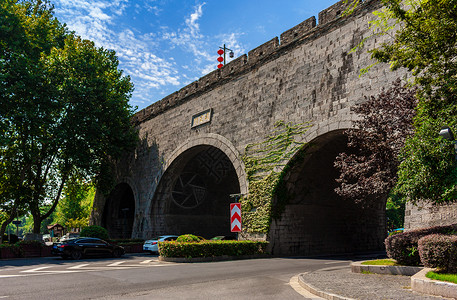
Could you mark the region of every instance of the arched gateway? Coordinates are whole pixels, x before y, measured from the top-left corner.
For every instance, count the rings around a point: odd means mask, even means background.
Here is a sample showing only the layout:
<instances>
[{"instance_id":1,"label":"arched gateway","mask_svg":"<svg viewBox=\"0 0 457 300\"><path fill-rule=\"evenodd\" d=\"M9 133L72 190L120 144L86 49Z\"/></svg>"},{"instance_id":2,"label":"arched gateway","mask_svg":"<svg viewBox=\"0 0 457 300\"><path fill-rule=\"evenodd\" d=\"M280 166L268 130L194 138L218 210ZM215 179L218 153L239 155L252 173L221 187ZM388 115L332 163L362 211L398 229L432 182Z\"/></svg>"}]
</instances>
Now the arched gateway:
<instances>
[{"instance_id":1,"label":"arched gateway","mask_svg":"<svg viewBox=\"0 0 457 300\"><path fill-rule=\"evenodd\" d=\"M300 255L371 250L381 248L386 231L384 202L380 201L379 207L364 209L341 199L334 193L336 173L332 161L340 151L345 150L345 139L342 131L350 127L354 118L351 107L387 87L398 77L405 77L405 70L389 71L388 65L378 64L365 75L359 78L359 69L373 63L369 54L361 50L351 52L352 48L371 33L368 22L374 18L372 12L382 7L379 0L362 1L352 15L341 17L346 4L341 1L319 13L319 20L313 17L249 52L137 113L133 120L142 142L134 152L127 155L115 165L116 187L106 199L99 192L94 206L93 223L105 225L113 235L147 238L164 233L175 234L192 233L206 237L228 234L230 194L250 194L242 158L248 144L258 143L274 132L274 124L280 120L294 125L310 121L313 127L302 139L311 143L301 150L304 160L290 168L284 178L290 198L278 218L272 218L268 232L257 232L255 228L243 227L243 237L267 239L274 253ZM368 49L380 44L389 37L383 36L367 40L364 46Z\"/></svg>"}]
</instances>

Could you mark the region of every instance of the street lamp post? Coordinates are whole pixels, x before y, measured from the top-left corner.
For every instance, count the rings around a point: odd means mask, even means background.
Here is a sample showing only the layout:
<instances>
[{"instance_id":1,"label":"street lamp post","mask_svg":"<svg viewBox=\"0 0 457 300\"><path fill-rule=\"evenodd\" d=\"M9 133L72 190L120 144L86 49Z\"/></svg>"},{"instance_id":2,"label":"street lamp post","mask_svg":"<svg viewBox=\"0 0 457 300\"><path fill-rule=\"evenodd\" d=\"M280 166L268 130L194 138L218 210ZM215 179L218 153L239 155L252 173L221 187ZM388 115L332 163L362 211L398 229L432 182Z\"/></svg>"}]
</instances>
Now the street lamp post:
<instances>
[{"instance_id":1,"label":"street lamp post","mask_svg":"<svg viewBox=\"0 0 457 300\"><path fill-rule=\"evenodd\" d=\"M229 53L229 57L232 58L234 57L234 51L226 47L225 43L223 46L224 47L219 47L220 49L216 52L220 55L217 60L220 64L216 67L220 68L226 64L226 51L230 51ZM222 56L223 54L223 58Z\"/></svg>"},{"instance_id":2,"label":"street lamp post","mask_svg":"<svg viewBox=\"0 0 457 300\"><path fill-rule=\"evenodd\" d=\"M447 140L452 142L454 144L455 156L456 161L457 159L457 140L455 140L454 135L452 131L448 126L445 126L441 128L439 135L443 138Z\"/></svg>"}]
</instances>

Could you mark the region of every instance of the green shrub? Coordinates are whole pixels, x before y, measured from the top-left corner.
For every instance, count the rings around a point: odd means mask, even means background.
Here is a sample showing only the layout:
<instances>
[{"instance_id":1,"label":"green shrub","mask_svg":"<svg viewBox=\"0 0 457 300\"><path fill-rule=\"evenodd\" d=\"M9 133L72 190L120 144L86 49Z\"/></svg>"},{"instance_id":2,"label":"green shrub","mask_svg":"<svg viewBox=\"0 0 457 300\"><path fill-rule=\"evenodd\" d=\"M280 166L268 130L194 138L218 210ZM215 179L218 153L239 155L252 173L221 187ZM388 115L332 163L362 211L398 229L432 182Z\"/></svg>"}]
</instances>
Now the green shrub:
<instances>
[{"instance_id":1,"label":"green shrub","mask_svg":"<svg viewBox=\"0 0 457 300\"><path fill-rule=\"evenodd\" d=\"M386 250L388 257L396 260L400 264L405 265L409 265L413 266L421 264L418 248L418 241L423 237L432 234L446 234L450 232L454 232L457 228L457 224L446 226L440 226L432 227L421 229L413 230L396 234L391 236L387 237L385 241Z\"/></svg>"},{"instance_id":2,"label":"green shrub","mask_svg":"<svg viewBox=\"0 0 457 300\"><path fill-rule=\"evenodd\" d=\"M23 252L21 247L16 243L17 244L0 244L0 249L8 249L12 251L15 255L16 257L20 257L24 256L22 254ZM1 258L7 258L5 257L0 257Z\"/></svg>"},{"instance_id":3,"label":"green shrub","mask_svg":"<svg viewBox=\"0 0 457 300\"><path fill-rule=\"evenodd\" d=\"M86 227L81 230L80 235L82 237L90 237L99 238L104 240L108 240L109 238L108 231L104 228L100 226L95 225L91 225Z\"/></svg>"},{"instance_id":4,"label":"green shrub","mask_svg":"<svg viewBox=\"0 0 457 300\"><path fill-rule=\"evenodd\" d=\"M444 272L451 273L457 273L457 236L455 235L432 234L422 238L418 241L418 245L419 253L421 260L425 267L434 268L438 268Z\"/></svg>"},{"instance_id":5,"label":"green shrub","mask_svg":"<svg viewBox=\"0 0 457 300\"><path fill-rule=\"evenodd\" d=\"M176 241L179 242L183 243L200 242L200 238L197 237L197 236L190 234L186 234L178 237Z\"/></svg>"},{"instance_id":6,"label":"green shrub","mask_svg":"<svg viewBox=\"0 0 457 300\"><path fill-rule=\"evenodd\" d=\"M204 257L229 256L236 256L249 255L264 254L268 243L264 241L206 241L206 240L199 243L192 242L188 243L181 243L176 241L170 242L159 242L159 254L164 257L187 257L185 258Z\"/></svg>"},{"instance_id":7,"label":"green shrub","mask_svg":"<svg viewBox=\"0 0 457 300\"><path fill-rule=\"evenodd\" d=\"M20 246L29 245L39 247L43 247L44 245L45 244L41 241L33 240L24 240L16 243L16 245L22 247Z\"/></svg>"}]
</instances>

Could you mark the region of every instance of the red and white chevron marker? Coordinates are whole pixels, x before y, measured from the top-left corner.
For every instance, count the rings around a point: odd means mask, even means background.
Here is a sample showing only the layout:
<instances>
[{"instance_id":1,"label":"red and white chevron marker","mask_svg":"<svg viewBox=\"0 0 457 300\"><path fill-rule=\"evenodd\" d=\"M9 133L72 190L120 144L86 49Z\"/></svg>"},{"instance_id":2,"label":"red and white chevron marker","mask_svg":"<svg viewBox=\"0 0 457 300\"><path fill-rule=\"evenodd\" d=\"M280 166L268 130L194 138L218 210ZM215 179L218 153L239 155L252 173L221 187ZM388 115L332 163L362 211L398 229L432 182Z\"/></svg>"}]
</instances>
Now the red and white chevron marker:
<instances>
[{"instance_id":1,"label":"red and white chevron marker","mask_svg":"<svg viewBox=\"0 0 457 300\"><path fill-rule=\"evenodd\" d=\"M241 203L231 203L230 205L231 225L231 232L241 232Z\"/></svg>"}]
</instances>

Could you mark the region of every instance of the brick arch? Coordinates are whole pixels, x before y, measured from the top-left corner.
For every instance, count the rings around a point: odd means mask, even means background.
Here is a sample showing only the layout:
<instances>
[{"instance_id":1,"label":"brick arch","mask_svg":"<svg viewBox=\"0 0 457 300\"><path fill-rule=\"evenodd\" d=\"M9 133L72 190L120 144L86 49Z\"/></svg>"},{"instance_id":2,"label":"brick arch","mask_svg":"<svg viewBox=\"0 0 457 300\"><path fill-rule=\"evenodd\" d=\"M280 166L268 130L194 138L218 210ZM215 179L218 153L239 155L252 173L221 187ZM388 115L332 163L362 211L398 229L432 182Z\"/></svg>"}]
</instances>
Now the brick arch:
<instances>
[{"instance_id":1,"label":"brick arch","mask_svg":"<svg viewBox=\"0 0 457 300\"><path fill-rule=\"evenodd\" d=\"M352 127L353 120L351 119L352 115L348 115L349 119L347 120L336 120L338 121L325 120L310 127L306 133L302 135L297 138L297 142L302 143L308 143L314 140L331 132L343 131L348 129ZM283 165L279 166L274 170L277 172L281 172L285 168L287 164L289 164L290 160ZM294 156L298 154L302 149L298 149L293 155L291 159L292 160ZM293 147L294 146L289 146L289 149Z\"/></svg>"},{"instance_id":2,"label":"brick arch","mask_svg":"<svg viewBox=\"0 0 457 300\"><path fill-rule=\"evenodd\" d=\"M114 186L110 193L107 197L103 197L103 208L101 214L101 218L100 222L105 226L107 226L108 231L110 232L110 236L115 233L114 238L132 238L133 234L135 230L135 225L137 221L137 214L139 210L139 196L137 187L134 181L129 177L121 177ZM126 189L129 189L133 198L133 202L132 223L128 227L129 236L115 236L119 234L124 234L124 229L122 229L122 232L112 231L120 224L116 224L116 222L112 223L113 219L106 215L113 212L113 207L117 207L116 210L118 209L120 205L125 204L125 193ZM119 191L123 191L124 196L118 196ZM104 223L107 222L107 218L110 219L109 223ZM125 186L125 188L120 189L121 186ZM107 210L107 207L111 207L111 209Z\"/></svg>"},{"instance_id":3,"label":"brick arch","mask_svg":"<svg viewBox=\"0 0 457 300\"><path fill-rule=\"evenodd\" d=\"M244 166L239 153L237 150L229 140L222 136L217 134L203 134L196 137L190 138L183 143L167 158L162 170L162 176L176 159L182 154L186 151L196 146L203 145L207 145L212 146L220 150L225 153L232 163L237 175L239 181L240 189L240 193L244 195L248 193L248 189L247 178Z\"/></svg>"},{"instance_id":4,"label":"brick arch","mask_svg":"<svg viewBox=\"0 0 457 300\"><path fill-rule=\"evenodd\" d=\"M351 200L342 198L333 191L337 186L335 179L339 177L339 171L333 167L335 157L341 152L352 151L347 146L347 138L344 134L344 130L349 128L348 123L341 123L336 126L316 127L301 138L303 142L310 142L296 152L306 155L300 155L298 160L288 163L288 169L284 175L282 180L289 196L282 212L281 217L272 221L268 238L272 254L279 255L310 255L328 253L374 251L382 249L386 232L385 221L385 204L384 200L373 206L364 207ZM275 197L273 201L279 200Z\"/></svg>"},{"instance_id":5,"label":"brick arch","mask_svg":"<svg viewBox=\"0 0 457 300\"><path fill-rule=\"evenodd\" d=\"M128 177L122 177L122 178L118 180L114 186L114 188L121 184L125 183L126 184L130 187L132 191L134 196L135 206L135 214L136 214L140 206L140 195L137 188L135 181L132 178ZM100 213L103 214L105 205L106 205L106 197L103 197L102 203L100 203L103 208Z\"/></svg>"},{"instance_id":6,"label":"brick arch","mask_svg":"<svg viewBox=\"0 0 457 300\"><path fill-rule=\"evenodd\" d=\"M123 183L127 184L132 190L134 196L135 204L135 215L137 211L139 206L140 206L140 199L137 187L135 182L132 178L128 177L122 177L118 182L116 185L116 186Z\"/></svg>"}]
</instances>

